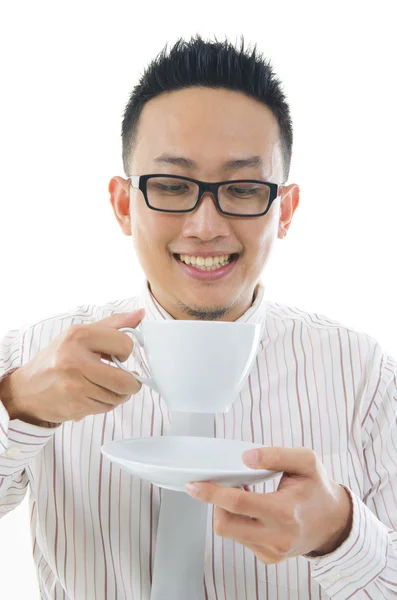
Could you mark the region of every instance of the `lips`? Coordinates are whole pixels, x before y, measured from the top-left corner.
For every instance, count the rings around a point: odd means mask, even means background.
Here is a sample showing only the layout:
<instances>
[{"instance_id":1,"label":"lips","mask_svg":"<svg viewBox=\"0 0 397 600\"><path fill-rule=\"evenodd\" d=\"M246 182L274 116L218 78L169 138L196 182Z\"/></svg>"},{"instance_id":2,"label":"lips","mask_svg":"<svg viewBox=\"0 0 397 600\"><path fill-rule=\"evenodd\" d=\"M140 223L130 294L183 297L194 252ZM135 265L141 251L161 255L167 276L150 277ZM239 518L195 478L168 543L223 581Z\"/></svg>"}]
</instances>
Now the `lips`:
<instances>
[{"instance_id":1,"label":"lips","mask_svg":"<svg viewBox=\"0 0 397 600\"><path fill-rule=\"evenodd\" d=\"M228 255L228 261L226 262L215 264L209 266L197 264L195 265L187 264L180 259L180 255L174 253L174 257L177 263L182 269L186 275L195 279L209 282L221 279L229 275L234 269L239 257L239 254L234 253ZM214 257L214 253L210 256ZM224 254L219 256L225 256Z\"/></svg>"},{"instance_id":2,"label":"lips","mask_svg":"<svg viewBox=\"0 0 397 600\"><path fill-rule=\"evenodd\" d=\"M220 258L223 256L229 256L231 261L232 260L239 256L239 253L235 253L224 251L226 252L203 252L191 253L187 252L173 253L174 257L180 260L181 256L188 256L198 258Z\"/></svg>"}]
</instances>

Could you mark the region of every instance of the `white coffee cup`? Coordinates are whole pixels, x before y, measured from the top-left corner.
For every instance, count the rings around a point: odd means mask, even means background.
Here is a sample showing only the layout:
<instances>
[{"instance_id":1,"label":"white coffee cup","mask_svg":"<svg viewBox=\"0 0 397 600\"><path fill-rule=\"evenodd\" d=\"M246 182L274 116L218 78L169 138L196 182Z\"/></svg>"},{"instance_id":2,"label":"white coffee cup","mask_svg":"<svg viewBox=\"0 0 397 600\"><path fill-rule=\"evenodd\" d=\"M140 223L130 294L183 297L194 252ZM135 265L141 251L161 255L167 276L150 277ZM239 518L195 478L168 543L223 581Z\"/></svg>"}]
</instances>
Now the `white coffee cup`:
<instances>
[{"instance_id":1,"label":"white coffee cup","mask_svg":"<svg viewBox=\"0 0 397 600\"><path fill-rule=\"evenodd\" d=\"M150 387L161 394L169 410L181 412L212 413L228 411L241 390L252 367L256 356L261 335L261 325L253 323L171 320L167 321L144 321L141 325L141 331L131 328L120 328L121 332L129 333L136 338L144 350L152 377L146 378L132 373L137 380ZM113 354L112 361L120 368L130 372Z\"/></svg>"}]
</instances>

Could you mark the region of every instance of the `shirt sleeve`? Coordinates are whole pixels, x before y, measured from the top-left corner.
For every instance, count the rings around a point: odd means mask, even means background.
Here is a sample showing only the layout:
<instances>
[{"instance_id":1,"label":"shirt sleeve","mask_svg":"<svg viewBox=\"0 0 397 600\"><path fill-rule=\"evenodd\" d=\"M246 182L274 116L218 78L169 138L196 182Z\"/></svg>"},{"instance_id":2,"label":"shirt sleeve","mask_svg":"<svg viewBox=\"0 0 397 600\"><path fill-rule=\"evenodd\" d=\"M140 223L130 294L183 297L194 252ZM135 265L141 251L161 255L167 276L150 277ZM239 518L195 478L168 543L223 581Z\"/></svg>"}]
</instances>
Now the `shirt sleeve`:
<instances>
[{"instance_id":1,"label":"shirt sleeve","mask_svg":"<svg viewBox=\"0 0 397 600\"><path fill-rule=\"evenodd\" d=\"M28 484L28 477L25 469L53 435L57 428L47 428L23 422L18 419L10 420L8 413L0 399L0 517L18 506L22 501L26 493ZM10 374L22 365L22 350L26 329L9 331L0 341L0 381Z\"/></svg>"},{"instance_id":2,"label":"shirt sleeve","mask_svg":"<svg viewBox=\"0 0 397 600\"><path fill-rule=\"evenodd\" d=\"M397 599L397 422L397 364L391 357L382 353L379 347L375 350L376 362L379 367L370 374L374 384L369 385L370 397L363 404L362 414L363 442L364 493L362 498L358 497L346 487L351 496L353 505L353 522L350 534L343 544L332 553L321 557L306 557L312 564L312 576L332 600L364 599Z\"/></svg>"}]
</instances>

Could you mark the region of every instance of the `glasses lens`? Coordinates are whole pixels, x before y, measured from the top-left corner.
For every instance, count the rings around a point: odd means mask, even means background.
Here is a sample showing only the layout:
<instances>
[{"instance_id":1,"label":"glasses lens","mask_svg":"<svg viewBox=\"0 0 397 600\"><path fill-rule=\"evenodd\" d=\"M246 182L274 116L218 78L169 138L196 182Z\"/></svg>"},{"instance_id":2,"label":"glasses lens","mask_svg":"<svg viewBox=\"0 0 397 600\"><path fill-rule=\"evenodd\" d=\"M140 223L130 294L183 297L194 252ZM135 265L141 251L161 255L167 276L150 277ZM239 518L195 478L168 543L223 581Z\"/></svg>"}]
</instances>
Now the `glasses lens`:
<instances>
[{"instance_id":1,"label":"glasses lens","mask_svg":"<svg viewBox=\"0 0 397 600\"><path fill-rule=\"evenodd\" d=\"M220 186L218 194L219 202L222 210L227 213L247 215L253 215L263 213L268 207L270 195L270 189L266 184L256 183L251 183L244 181L240 181L227 184Z\"/></svg>"},{"instance_id":2,"label":"glasses lens","mask_svg":"<svg viewBox=\"0 0 397 600\"><path fill-rule=\"evenodd\" d=\"M198 196L198 185L192 182L177 178L169 177L152 177L147 182L147 196L150 206L154 208L170 211L183 211L191 209L194 205Z\"/></svg>"}]
</instances>

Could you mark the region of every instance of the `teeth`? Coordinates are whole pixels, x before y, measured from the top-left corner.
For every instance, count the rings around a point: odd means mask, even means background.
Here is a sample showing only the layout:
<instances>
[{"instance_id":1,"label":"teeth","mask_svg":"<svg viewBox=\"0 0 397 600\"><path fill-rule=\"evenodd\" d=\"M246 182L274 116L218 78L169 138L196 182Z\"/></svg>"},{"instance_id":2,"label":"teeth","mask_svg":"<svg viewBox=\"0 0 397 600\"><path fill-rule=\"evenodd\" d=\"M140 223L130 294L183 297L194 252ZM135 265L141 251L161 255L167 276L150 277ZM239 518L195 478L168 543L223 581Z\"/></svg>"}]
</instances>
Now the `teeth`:
<instances>
[{"instance_id":1,"label":"teeth","mask_svg":"<svg viewBox=\"0 0 397 600\"><path fill-rule=\"evenodd\" d=\"M212 271L217 269L229 263L231 259L231 255L224 255L206 258L198 256L198 257L186 255L180 255L180 260L185 263L189 265L189 264L194 266L200 270L207 271Z\"/></svg>"}]
</instances>

